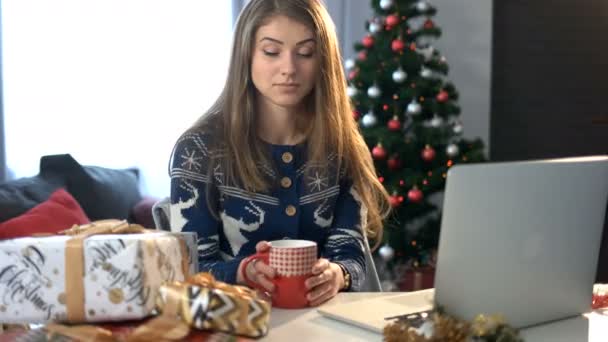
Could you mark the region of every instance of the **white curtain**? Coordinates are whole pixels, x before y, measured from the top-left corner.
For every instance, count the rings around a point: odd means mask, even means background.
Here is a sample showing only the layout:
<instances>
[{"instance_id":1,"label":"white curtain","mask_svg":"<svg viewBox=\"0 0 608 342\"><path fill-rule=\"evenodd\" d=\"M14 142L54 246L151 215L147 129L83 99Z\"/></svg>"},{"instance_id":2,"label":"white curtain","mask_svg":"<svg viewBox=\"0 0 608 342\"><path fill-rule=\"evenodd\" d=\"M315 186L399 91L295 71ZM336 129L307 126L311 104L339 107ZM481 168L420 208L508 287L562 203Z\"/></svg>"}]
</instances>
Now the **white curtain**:
<instances>
[{"instance_id":1,"label":"white curtain","mask_svg":"<svg viewBox=\"0 0 608 342\"><path fill-rule=\"evenodd\" d=\"M169 195L168 159L173 145L181 132L188 128L211 104L221 90L225 78L229 56L232 26L232 1L164 0L2 0L2 38L4 90L4 119L7 166L15 177L36 175L40 157L49 154L71 153L81 164L118 168L136 166L142 172L142 193L160 197Z\"/></svg>"}]
</instances>

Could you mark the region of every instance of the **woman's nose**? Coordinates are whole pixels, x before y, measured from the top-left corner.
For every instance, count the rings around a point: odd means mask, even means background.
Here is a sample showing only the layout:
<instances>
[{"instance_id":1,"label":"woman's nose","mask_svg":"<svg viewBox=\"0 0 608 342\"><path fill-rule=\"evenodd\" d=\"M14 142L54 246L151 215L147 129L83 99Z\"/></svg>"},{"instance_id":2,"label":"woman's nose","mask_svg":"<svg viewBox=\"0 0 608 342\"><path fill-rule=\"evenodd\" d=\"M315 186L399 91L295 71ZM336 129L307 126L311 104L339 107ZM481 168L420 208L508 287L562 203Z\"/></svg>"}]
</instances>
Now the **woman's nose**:
<instances>
[{"instance_id":1,"label":"woman's nose","mask_svg":"<svg viewBox=\"0 0 608 342\"><path fill-rule=\"evenodd\" d=\"M285 54L283 59L282 61L281 70L281 74L286 75L293 75L296 71L296 67L295 58L293 54Z\"/></svg>"}]
</instances>

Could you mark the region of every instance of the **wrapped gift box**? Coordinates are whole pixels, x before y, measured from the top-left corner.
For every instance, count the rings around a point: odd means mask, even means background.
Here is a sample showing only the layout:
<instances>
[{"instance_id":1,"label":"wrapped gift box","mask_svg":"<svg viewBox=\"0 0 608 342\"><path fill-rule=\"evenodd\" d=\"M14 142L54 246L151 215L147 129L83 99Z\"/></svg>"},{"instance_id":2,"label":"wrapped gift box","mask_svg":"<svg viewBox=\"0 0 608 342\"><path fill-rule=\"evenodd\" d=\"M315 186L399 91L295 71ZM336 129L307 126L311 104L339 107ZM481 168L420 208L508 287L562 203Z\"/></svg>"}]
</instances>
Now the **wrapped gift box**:
<instances>
[{"instance_id":1,"label":"wrapped gift box","mask_svg":"<svg viewBox=\"0 0 608 342\"><path fill-rule=\"evenodd\" d=\"M179 317L180 321L195 329L220 332L256 338L266 335L269 328L271 305L268 301L258 298L256 292L246 287L230 285L216 280L210 273L199 273L188 279L186 283L176 284L170 284L160 287L159 306L162 311L162 316L170 318Z\"/></svg>"},{"instance_id":2,"label":"wrapped gift box","mask_svg":"<svg viewBox=\"0 0 608 342\"><path fill-rule=\"evenodd\" d=\"M190 233L151 232L138 234L114 234L89 236L83 239L79 247L75 249L74 236L56 236L33 238L23 238L0 241L0 323L35 323L51 321L92 322L140 319L151 314L155 307L155 302L160 286L168 281L182 281L190 273L196 272L196 234Z\"/></svg>"},{"instance_id":3,"label":"wrapped gift box","mask_svg":"<svg viewBox=\"0 0 608 342\"><path fill-rule=\"evenodd\" d=\"M435 267L418 267L414 268L408 269L405 273L401 282L399 285L399 289L402 291L415 291L432 288L434 285Z\"/></svg>"}]
</instances>

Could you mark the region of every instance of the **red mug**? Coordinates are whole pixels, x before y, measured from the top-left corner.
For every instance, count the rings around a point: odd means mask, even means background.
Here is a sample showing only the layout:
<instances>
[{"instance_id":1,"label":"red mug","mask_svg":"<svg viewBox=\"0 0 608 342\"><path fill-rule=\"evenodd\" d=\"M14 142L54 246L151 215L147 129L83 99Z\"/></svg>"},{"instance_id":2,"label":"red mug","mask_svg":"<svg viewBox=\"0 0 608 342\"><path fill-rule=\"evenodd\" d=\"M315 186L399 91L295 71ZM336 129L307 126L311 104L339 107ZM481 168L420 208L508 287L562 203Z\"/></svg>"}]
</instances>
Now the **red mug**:
<instances>
[{"instance_id":1,"label":"red mug","mask_svg":"<svg viewBox=\"0 0 608 342\"><path fill-rule=\"evenodd\" d=\"M277 240L270 242L270 247L269 251L257 253L247 258L246 259L242 269L246 270L248 264L255 260L262 260L275 270L275 278L271 280L275 286L275 290L272 296L272 304L277 307L293 309L307 307L309 303L306 297L308 292L304 282L312 275L312 269L317 259L317 245L314 241L302 240ZM246 282L251 286L259 289L264 290L261 286L247 278L247 272L243 272Z\"/></svg>"}]
</instances>

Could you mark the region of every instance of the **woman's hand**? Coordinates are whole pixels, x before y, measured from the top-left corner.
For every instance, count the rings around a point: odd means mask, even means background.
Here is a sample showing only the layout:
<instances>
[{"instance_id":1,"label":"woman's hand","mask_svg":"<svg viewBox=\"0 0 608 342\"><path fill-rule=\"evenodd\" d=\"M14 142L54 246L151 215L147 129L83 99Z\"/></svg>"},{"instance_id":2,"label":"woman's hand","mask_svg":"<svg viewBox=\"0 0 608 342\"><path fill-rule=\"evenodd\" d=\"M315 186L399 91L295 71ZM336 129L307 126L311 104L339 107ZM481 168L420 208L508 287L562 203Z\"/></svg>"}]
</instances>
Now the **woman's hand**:
<instances>
[{"instance_id":1,"label":"woman's hand","mask_svg":"<svg viewBox=\"0 0 608 342\"><path fill-rule=\"evenodd\" d=\"M337 264L329 262L329 260L321 258L315 264L312 270L313 276L306 280L306 287L309 291L307 296L310 306L316 306L334 297L344 286L344 278L341 267Z\"/></svg>"},{"instance_id":2,"label":"woman's hand","mask_svg":"<svg viewBox=\"0 0 608 342\"><path fill-rule=\"evenodd\" d=\"M273 294L274 289L274 285L270 279L275 278L275 271L268 265L259 259L255 259L247 265L246 269L243 271L244 259L240 264L237 273L237 283L241 284L248 285L243 276L243 272L247 272L247 277L252 281L256 283L266 291ZM261 241L256 244L256 253L269 251L271 245L266 241Z\"/></svg>"}]
</instances>

